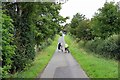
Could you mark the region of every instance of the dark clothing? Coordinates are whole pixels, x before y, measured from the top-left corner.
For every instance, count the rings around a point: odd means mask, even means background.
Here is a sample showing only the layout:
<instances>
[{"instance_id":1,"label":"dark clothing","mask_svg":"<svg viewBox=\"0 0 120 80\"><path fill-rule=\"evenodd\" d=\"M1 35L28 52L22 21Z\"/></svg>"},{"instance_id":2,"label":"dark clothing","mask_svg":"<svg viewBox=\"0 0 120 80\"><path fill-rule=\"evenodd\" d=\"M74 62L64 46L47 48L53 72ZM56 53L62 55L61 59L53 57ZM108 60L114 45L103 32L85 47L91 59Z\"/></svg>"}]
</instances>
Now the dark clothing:
<instances>
[{"instance_id":1,"label":"dark clothing","mask_svg":"<svg viewBox=\"0 0 120 80\"><path fill-rule=\"evenodd\" d=\"M65 52L66 51L69 53L70 52L68 48L65 48Z\"/></svg>"},{"instance_id":2,"label":"dark clothing","mask_svg":"<svg viewBox=\"0 0 120 80\"><path fill-rule=\"evenodd\" d=\"M59 43L58 45L58 49L59 51L61 47L61 43Z\"/></svg>"}]
</instances>

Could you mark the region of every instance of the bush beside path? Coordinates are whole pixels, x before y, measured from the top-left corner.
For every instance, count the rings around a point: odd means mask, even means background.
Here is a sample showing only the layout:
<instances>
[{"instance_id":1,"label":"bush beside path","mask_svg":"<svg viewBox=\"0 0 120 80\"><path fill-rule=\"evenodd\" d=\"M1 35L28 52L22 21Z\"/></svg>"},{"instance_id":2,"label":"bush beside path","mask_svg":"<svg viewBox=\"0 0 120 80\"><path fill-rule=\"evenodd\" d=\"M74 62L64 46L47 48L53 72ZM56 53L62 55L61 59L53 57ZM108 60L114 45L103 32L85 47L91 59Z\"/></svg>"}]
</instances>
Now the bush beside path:
<instances>
[{"instance_id":1,"label":"bush beside path","mask_svg":"<svg viewBox=\"0 0 120 80\"><path fill-rule=\"evenodd\" d=\"M118 61L111 59L104 58L98 55L94 54L90 53L92 52L84 51L86 50L81 47L79 47L78 43L74 42L76 41L70 36L68 35L66 36L65 37L65 41L69 44L70 50L72 54L77 61L81 66L90 78L118 78Z\"/></svg>"}]
</instances>

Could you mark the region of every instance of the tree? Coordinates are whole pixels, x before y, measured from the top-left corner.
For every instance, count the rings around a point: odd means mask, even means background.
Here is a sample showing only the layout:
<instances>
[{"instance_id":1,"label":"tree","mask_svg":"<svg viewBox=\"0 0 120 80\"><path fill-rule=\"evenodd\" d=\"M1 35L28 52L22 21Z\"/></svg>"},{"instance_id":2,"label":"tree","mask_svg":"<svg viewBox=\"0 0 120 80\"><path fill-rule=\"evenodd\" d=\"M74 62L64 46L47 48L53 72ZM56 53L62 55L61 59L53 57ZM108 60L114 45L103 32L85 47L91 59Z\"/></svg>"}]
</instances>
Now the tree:
<instances>
[{"instance_id":1,"label":"tree","mask_svg":"<svg viewBox=\"0 0 120 80\"><path fill-rule=\"evenodd\" d=\"M13 61L12 60L13 56L15 53L15 47L16 47L13 42L14 40L13 35L14 31L14 27L12 23L13 21L10 17L4 14L2 14L1 22L2 26L1 25L0 27L2 27L1 32L2 30L2 36L3 34L2 39L2 48L0 45L1 48L0 49L2 52L2 77L5 77L8 73L8 71L9 73L12 66Z\"/></svg>"},{"instance_id":2,"label":"tree","mask_svg":"<svg viewBox=\"0 0 120 80\"><path fill-rule=\"evenodd\" d=\"M71 22L70 27L70 31L72 35L73 35L80 40L88 40L92 38L91 29L90 25L90 21L87 19L86 19L84 15L78 13L75 15L74 16Z\"/></svg>"},{"instance_id":3,"label":"tree","mask_svg":"<svg viewBox=\"0 0 120 80\"><path fill-rule=\"evenodd\" d=\"M70 31L72 35L76 35L76 28L79 26L79 22L85 19L84 15L77 13L78 14L74 15L70 25L71 29L70 27Z\"/></svg>"},{"instance_id":4,"label":"tree","mask_svg":"<svg viewBox=\"0 0 120 80\"><path fill-rule=\"evenodd\" d=\"M91 31L90 21L87 19L85 20L84 20L80 22L79 21L79 25L76 29L76 33L78 34L76 34L77 38L79 38L81 40L91 40L93 37Z\"/></svg>"},{"instance_id":5,"label":"tree","mask_svg":"<svg viewBox=\"0 0 120 80\"><path fill-rule=\"evenodd\" d=\"M66 20L61 16L59 14L60 6L58 3L57 5L53 3L44 3L40 5L43 7L41 7L40 14L37 19L35 25L36 23L36 33L37 35L35 37L37 46L38 45L42 44L40 43L48 39L49 38L53 38L55 34L59 32L60 30L60 24Z\"/></svg>"},{"instance_id":6,"label":"tree","mask_svg":"<svg viewBox=\"0 0 120 80\"><path fill-rule=\"evenodd\" d=\"M12 37L16 46L15 53L12 58L12 67L10 68L10 72L12 73L23 70L27 66L31 64L34 59L35 55L35 45L44 47L51 43L51 39L54 39L55 34L57 34L59 32L60 28L60 24L64 22L65 22L66 19L59 15L59 10L61 9L61 5L60 4L50 3L44 2L46 3L38 2L34 3L30 2L31 3L23 2L17 2L11 3L13 2L7 2L9 3L4 3L2 4L3 8L3 10L7 10L5 12L5 14L10 16L12 18L13 22L12 22L14 27L13 28L13 32L14 36ZM5 28L9 28L8 26Z\"/></svg>"},{"instance_id":7,"label":"tree","mask_svg":"<svg viewBox=\"0 0 120 80\"><path fill-rule=\"evenodd\" d=\"M104 6L105 7L103 7L98 10L99 12L98 14L97 12L92 20L93 34L96 36L98 36L105 39L107 37L108 37L113 34L118 34L120 31L120 26L119 28L120 22L120 12L118 12L117 7L113 2L109 2L111 3L105 3Z\"/></svg>"}]
</instances>

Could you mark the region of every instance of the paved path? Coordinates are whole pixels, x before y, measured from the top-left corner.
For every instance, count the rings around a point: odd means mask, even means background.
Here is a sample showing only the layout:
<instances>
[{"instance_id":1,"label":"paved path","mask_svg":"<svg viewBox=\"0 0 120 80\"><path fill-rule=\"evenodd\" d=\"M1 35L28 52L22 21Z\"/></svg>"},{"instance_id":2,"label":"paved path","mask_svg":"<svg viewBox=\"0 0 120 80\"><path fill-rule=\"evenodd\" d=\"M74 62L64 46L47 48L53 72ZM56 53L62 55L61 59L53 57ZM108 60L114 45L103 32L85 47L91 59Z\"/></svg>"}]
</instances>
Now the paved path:
<instances>
[{"instance_id":1,"label":"paved path","mask_svg":"<svg viewBox=\"0 0 120 80\"><path fill-rule=\"evenodd\" d=\"M56 49L55 53L49 63L46 67L44 71L42 73L40 77L41 78L89 78L87 76L80 66L72 56L70 53L64 53L57 50ZM65 43L64 40L64 36L58 39L60 40L57 41Z\"/></svg>"}]
</instances>

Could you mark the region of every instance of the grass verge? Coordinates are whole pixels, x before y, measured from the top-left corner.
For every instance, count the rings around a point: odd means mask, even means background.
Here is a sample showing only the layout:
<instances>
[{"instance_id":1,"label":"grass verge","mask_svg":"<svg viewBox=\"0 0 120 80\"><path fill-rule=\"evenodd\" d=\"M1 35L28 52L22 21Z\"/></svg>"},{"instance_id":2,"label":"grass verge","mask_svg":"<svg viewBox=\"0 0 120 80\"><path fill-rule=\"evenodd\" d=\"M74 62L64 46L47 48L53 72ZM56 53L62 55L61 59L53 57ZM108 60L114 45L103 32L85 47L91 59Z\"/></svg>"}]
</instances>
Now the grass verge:
<instances>
[{"instance_id":1,"label":"grass verge","mask_svg":"<svg viewBox=\"0 0 120 80\"><path fill-rule=\"evenodd\" d=\"M51 45L44 49L42 51L37 54L36 55L35 59L31 66L26 70L22 72L17 73L12 77L17 78L35 78L41 73L48 63L55 51L57 45L58 37L60 36L57 35L55 39L52 43Z\"/></svg>"},{"instance_id":2,"label":"grass verge","mask_svg":"<svg viewBox=\"0 0 120 80\"><path fill-rule=\"evenodd\" d=\"M66 37L65 35L65 40L67 44L68 44L70 48L70 52L71 52L73 56L81 66L89 77L92 78L118 78L118 61L113 60L101 57L97 55L96 57L96 55L91 53L92 52L87 52L82 48L80 48L73 38L71 36L67 35Z\"/></svg>"}]
</instances>

